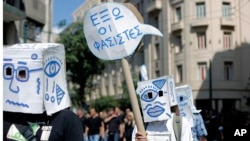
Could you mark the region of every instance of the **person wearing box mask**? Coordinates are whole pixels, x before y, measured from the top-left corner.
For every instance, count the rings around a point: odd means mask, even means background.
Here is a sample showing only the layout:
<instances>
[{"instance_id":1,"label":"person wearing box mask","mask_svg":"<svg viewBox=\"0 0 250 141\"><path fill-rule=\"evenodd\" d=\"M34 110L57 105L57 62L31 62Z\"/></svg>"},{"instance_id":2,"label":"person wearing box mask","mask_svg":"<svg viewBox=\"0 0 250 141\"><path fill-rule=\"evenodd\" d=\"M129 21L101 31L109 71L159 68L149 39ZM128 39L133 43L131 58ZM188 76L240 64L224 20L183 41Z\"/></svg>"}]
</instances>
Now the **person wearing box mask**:
<instances>
[{"instance_id":1,"label":"person wearing box mask","mask_svg":"<svg viewBox=\"0 0 250 141\"><path fill-rule=\"evenodd\" d=\"M36 141L40 140L47 141L67 141L71 140L78 141L83 141L83 131L80 120L70 109L70 99L67 89L65 67L65 55L64 46L60 44L50 43L37 43L33 44L17 44L10 46L3 47L3 124L4 128L3 133L3 140L28 141Z\"/></svg>"},{"instance_id":2,"label":"person wearing box mask","mask_svg":"<svg viewBox=\"0 0 250 141\"><path fill-rule=\"evenodd\" d=\"M207 140L206 137L208 134L206 129L204 123L203 119L200 113L201 111L202 110L197 110L193 103L192 89L191 86L187 85L182 86L176 87L177 101L180 108L180 114L188 119L189 122L192 123L192 130L193 140L196 141L205 141Z\"/></svg>"},{"instance_id":3,"label":"person wearing box mask","mask_svg":"<svg viewBox=\"0 0 250 141\"><path fill-rule=\"evenodd\" d=\"M164 76L156 79L140 82L138 83L137 94L139 94L143 115L144 122L146 122L145 127L146 133L137 132L137 128L134 129L132 137L132 141L164 141L168 140L175 141L193 141L192 136L191 127L186 118L181 116L180 115L177 102L174 83L173 76ZM171 112L172 109L172 114Z\"/></svg>"}]
</instances>

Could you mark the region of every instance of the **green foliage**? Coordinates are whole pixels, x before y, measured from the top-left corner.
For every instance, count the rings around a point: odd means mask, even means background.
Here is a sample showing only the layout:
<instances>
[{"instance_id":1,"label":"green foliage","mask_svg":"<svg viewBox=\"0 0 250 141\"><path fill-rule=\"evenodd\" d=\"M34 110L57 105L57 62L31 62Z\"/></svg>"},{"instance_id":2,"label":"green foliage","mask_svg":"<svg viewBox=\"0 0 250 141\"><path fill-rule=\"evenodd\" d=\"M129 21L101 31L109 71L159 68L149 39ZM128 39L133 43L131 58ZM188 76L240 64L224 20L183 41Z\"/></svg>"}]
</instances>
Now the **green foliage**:
<instances>
[{"instance_id":1,"label":"green foliage","mask_svg":"<svg viewBox=\"0 0 250 141\"><path fill-rule=\"evenodd\" d=\"M60 43L64 44L66 53L66 59L67 73L68 71L72 72L71 78L73 83L77 84L81 87L77 90L77 94L78 94L80 98L79 102L82 104L84 103L84 89L87 87L91 87L91 85L88 85L87 82L92 79L93 76L101 73L104 67L104 62L93 55L90 51L87 45L86 39L85 39L83 31L83 25L80 23L72 23L69 27L65 29L63 33L60 34L59 43Z\"/></svg>"},{"instance_id":2,"label":"green foliage","mask_svg":"<svg viewBox=\"0 0 250 141\"><path fill-rule=\"evenodd\" d=\"M113 96L101 96L100 98L95 100L95 101L91 103L90 107L94 107L97 111L99 111L107 109L111 107L119 106L118 102L117 98L116 100Z\"/></svg>"}]
</instances>

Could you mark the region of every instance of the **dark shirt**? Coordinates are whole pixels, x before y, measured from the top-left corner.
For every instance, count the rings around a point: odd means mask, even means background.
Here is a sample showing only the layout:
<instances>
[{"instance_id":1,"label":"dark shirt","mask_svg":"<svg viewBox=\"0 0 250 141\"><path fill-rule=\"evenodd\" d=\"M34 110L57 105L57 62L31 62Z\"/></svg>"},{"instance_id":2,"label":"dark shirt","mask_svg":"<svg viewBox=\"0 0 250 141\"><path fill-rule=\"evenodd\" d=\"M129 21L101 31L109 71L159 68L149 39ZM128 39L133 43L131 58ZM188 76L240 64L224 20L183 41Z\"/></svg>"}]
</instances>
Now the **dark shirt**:
<instances>
[{"instance_id":1,"label":"dark shirt","mask_svg":"<svg viewBox=\"0 0 250 141\"><path fill-rule=\"evenodd\" d=\"M84 116L80 118L81 124L82 122L83 132L85 132L86 122L86 118Z\"/></svg>"},{"instance_id":2,"label":"dark shirt","mask_svg":"<svg viewBox=\"0 0 250 141\"><path fill-rule=\"evenodd\" d=\"M132 123L131 124L125 123L125 135L126 141L131 141L132 139L132 134L134 127Z\"/></svg>"},{"instance_id":3,"label":"dark shirt","mask_svg":"<svg viewBox=\"0 0 250 141\"><path fill-rule=\"evenodd\" d=\"M27 114L21 113L3 112L4 127L3 136L3 140L5 141L9 140L6 138L9 129L12 124L15 124L28 125L27 121L28 122L36 123L40 125L40 127L35 136L37 140L40 140L41 136L43 132L41 127L47 126L51 126L52 128L48 141L67 141L71 140L78 141L82 141L83 139L83 131L80 120L79 119L74 113L67 109L64 109L51 116L46 116L46 114Z\"/></svg>"},{"instance_id":4,"label":"dark shirt","mask_svg":"<svg viewBox=\"0 0 250 141\"><path fill-rule=\"evenodd\" d=\"M119 132L119 126L122 122L121 119L123 119L119 116L117 117L115 117L111 119L108 123L109 132L116 133L114 132Z\"/></svg>"},{"instance_id":5,"label":"dark shirt","mask_svg":"<svg viewBox=\"0 0 250 141\"><path fill-rule=\"evenodd\" d=\"M93 135L101 133L100 132L100 128L102 124L102 119L101 118L97 116L98 117L93 118L91 117L88 119L87 120L86 126L89 128L88 135Z\"/></svg>"}]
</instances>

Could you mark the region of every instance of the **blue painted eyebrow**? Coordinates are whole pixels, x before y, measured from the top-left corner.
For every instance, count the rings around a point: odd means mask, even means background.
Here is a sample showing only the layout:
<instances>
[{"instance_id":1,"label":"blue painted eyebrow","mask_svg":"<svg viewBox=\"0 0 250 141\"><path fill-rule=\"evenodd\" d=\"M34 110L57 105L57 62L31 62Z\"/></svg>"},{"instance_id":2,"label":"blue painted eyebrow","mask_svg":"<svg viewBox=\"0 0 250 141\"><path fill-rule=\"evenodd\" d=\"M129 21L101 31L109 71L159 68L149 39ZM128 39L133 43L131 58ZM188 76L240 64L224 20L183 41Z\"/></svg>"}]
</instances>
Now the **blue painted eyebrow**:
<instances>
[{"instance_id":1,"label":"blue painted eyebrow","mask_svg":"<svg viewBox=\"0 0 250 141\"><path fill-rule=\"evenodd\" d=\"M44 70L42 69L44 68L39 68L35 69L29 70L29 72L40 71Z\"/></svg>"},{"instance_id":2,"label":"blue painted eyebrow","mask_svg":"<svg viewBox=\"0 0 250 141\"><path fill-rule=\"evenodd\" d=\"M18 64L27 65L27 62L19 61L18 60Z\"/></svg>"},{"instance_id":3,"label":"blue painted eyebrow","mask_svg":"<svg viewBox=\"0 0 250 141\"><path fill-rule=\"evenodd\" d=\"M2 60L7 61L11 61L13 60L9 58L5 58Z\"/></svg>"}]
</instances>

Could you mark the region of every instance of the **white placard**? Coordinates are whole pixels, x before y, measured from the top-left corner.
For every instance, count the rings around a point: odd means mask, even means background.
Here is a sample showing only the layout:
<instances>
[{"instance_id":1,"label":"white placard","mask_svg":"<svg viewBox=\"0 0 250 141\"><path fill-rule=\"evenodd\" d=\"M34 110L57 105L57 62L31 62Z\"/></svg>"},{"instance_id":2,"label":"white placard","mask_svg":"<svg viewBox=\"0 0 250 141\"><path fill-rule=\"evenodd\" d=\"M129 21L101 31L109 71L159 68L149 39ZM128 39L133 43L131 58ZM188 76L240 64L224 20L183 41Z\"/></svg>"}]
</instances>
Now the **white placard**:
<instances>
[{"instance_id":1,"label":"white placard","mask_svg":"<svg viewBox=\"0 0 250 141\"><path fill-rule=\"evenodd\" d=\"M111 2L107 3L100 4L90 9L86 14L84 20L84 32L87 42L89 48L94 55L101 59L108 60L112 60L121 59L130 55L135 51L141 40L144 35L148 34L152 34L162 36L162 33L157 29L151 25L141 24L131 10L124 5L118 3L114 3Z\"/></svg>"}]
</instances>

